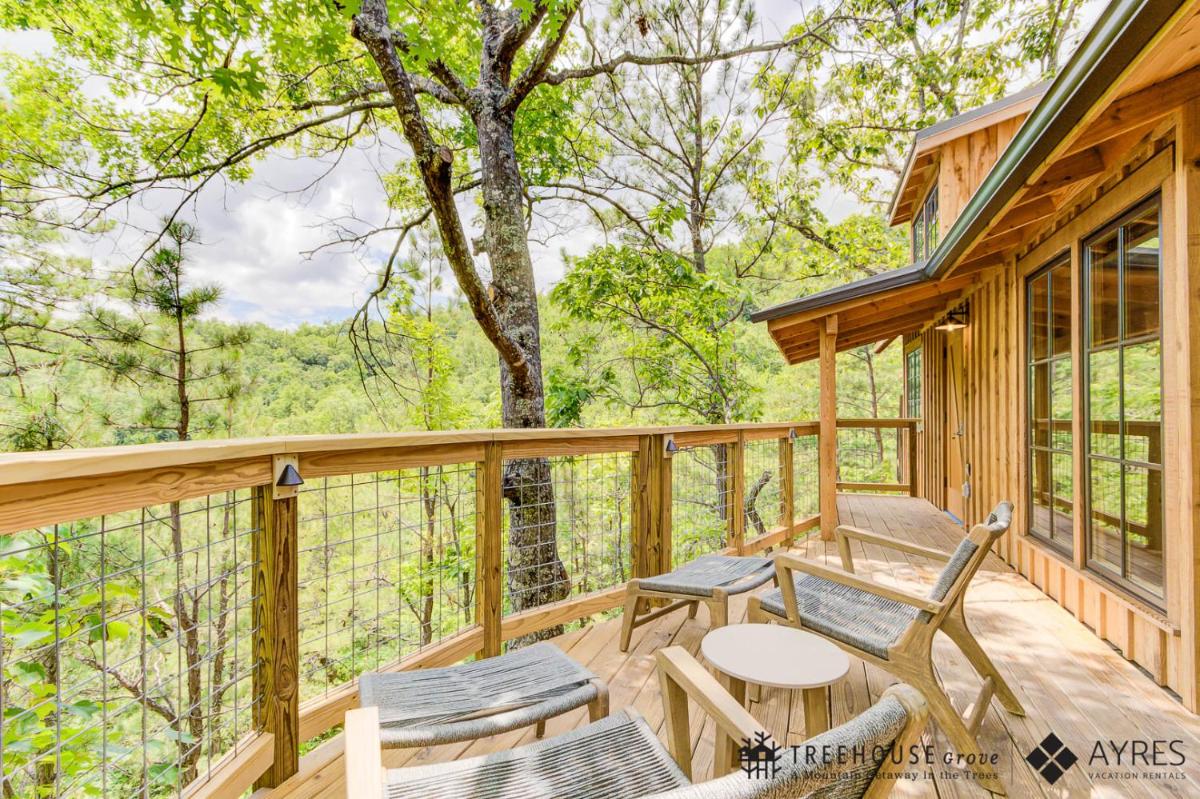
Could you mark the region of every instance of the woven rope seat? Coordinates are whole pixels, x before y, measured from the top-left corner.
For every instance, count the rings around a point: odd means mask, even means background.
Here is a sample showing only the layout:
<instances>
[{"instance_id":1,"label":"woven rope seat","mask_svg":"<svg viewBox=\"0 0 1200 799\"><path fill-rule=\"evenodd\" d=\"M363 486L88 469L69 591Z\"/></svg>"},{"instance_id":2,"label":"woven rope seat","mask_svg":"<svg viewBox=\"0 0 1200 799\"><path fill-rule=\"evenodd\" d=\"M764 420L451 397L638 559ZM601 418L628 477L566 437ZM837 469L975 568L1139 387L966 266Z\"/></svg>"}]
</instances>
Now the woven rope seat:
<instances>
[{"instance_id":1,"label":"woven rope seat","mask_svg":"<svg viewBox=\"0 0 1200 799\"><path fill-rule=\"evenodd\" d=\"M605 689L595 676L552 644L543 642L503 655L449 667L400 672L363 674L359 683L360 705L379 707L382 746L391 748L424 746L477 739L534 724L596 701Z\"/></svg>"},{"instance_id":2,"label":"woven rope seat","mask_svg":"<svg viewBox=\"0 0 1200 799\"><path fill-rule=\"evenodd\" d=\"M751 590L771 580L775 576L773 561L769 558L708 555L698 558L669 573L639 580L639 588L643 590L692 595L699 597L712 597L715 589L723 588L731 595Z\"/></svg>"},{"instance_id":3,"label":"woven rope seat","mask_svg":"<svg viewBox=\"0 0 1200 799\"><path fill-rule=\"evenodd\" d=\"M843 799L863 797L908 718L907 711L898 700L887 696L858 717L811 740L813 760L782 755L775 778L751 778L739 771L707 783L691 784L643 718L634 711L621 711L603 720L542 742L504 752L449 763L387 770L385 796L389 799L600 799L780 799L796 797ZM862 751L866 757L834 760L827 753Z\"/></svg>"}]
</instances>

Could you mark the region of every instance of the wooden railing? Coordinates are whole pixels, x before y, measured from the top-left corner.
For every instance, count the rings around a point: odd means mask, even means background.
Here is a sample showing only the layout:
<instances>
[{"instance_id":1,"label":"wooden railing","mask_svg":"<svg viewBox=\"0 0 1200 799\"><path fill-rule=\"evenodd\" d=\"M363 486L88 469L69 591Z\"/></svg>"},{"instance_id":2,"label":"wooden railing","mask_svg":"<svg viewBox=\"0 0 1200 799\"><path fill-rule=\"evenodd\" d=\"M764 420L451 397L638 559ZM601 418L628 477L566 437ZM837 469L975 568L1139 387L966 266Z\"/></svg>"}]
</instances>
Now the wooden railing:
<instances>
[{"instance_id":1,"label":"wooden railing","mask_svg":"<svg viewBox=\"0 0 1200 799\"><path fill-rule=\"evenodd\" d=\"M505 642L581 623L619 607L627 579L661 573L706 552L752 553L783 545L820 526L818 493L866 485L819 483L821 460L817 422L587 430L506 430L225 440L0 456L0 599L4 796L133 795L236 797L251 787L273 787L298 771L301 753L335 729L356 701L356 676L364 671L429 667L501 652ZM871 425L912 440L912 420L869 420ZM551 576L530 589L529 568ZM845 429L866 429L866 420L844 420ZM559 563L544 569L547 550Z\"/></svg>"},{"instance_id":2,"label":"wooden railing","mask_svg":"<svg viewBox=\"0 0 1200 799\"><path fill-rule=\"evenodd\" d=\"M917 483L917 418L864 419L838 419L837 424L838 435L837 450L837 490L849 492L895 492L915 495Z\"/></svg>"}]
</instances>

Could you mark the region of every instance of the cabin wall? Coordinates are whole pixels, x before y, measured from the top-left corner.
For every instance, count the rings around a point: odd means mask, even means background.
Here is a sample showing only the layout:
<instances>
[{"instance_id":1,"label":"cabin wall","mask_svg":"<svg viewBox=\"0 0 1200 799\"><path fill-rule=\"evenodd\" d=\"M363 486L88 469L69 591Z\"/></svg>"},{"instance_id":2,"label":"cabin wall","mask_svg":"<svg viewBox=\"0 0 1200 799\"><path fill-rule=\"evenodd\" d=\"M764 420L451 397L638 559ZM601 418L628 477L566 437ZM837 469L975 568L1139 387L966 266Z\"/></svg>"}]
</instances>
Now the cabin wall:
<instances>
[{"instance_id":1,"label":"cabin wall","mask_svg":"<svg viewBox=\"0 0 1200 799\"><path fill-rule=\"evenodd\" d=\"M949 141L940 147L938 155L939 165L937 171L940 235L944 237L985 178L1024 120L1025 114L1005 120Z\"/></svg>"},{"instance_id":2,"label":"cabin wall","mask_svg":"<svg viewBox=\"0 0 1200 799\"><path fill-rule=\"evenodd\" d=\"M1016 506L1013 526L995 546L998 554L1031 582L1143 669L1158 683L1178 693L1186 707L1200 712L1200 598L1197 583L1200 567L1195 487L1200 485L1200 445L1195 440L1200 429L1200 209L1196 128L1200 126L1200 108L1194 104L1172 120L1187 136L1181 147L1175 142L1175 128L1159 130L1114 160L1111 170L1078 196L1064 199L1059 217L1030 233L1029 245L1016 257L988 269L966 301L968 326L958 334L928 328L905 338L905 348L923 347L922 425L918 437L918 493L940 508L947 508L949 492L962 490L947 483L947 448L954 439L946 406L950 383L946 355L951 335L963 336L965 395L965 469L971 490L963 505L966 526L982 521L998 501L1011 500ZM1081 363L1083 334L1080 240L1156 190L1162 197L1164 520L1166 583L1166 606L1154 607L1086 569L1083 510L1085 470L1082 369L1074 369L1074 557L1069 557L1028 535L1025 310L1026 277L1063 252L1072 252L1073 361Z\"/></svg>"}]
</instances>

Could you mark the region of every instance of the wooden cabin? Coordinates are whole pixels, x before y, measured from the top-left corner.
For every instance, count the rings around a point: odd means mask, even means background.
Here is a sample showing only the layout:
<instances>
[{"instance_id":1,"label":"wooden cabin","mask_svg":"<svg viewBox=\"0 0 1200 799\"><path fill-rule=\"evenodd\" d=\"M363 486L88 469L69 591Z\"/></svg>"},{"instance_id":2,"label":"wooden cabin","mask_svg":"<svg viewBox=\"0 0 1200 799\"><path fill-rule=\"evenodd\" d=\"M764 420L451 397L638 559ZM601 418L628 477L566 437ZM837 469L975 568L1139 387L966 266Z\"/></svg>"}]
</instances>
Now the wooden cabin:
<instances>
[{"instance_id":1,"label":"wooden cabin","mask_svg":"<svg viewBox=\"0 0 1200 799\"><path fill-rule=\"evenodd\" d=\"M1181 699L1192 712L1200 711L1200 518L1195 491L1200 482L1200 5L1194 2L1117 2L1108 7L1057 79L917 132L890 210L890 222L910 229L913 265L757 312L789 364L820 359L822 425L829 426L836 410L835 353L854 347L902 339L907 416L919 418L915 455L915 491L962 525L979 522L998 500L1016 502L1017 520L997 553L1040 589ZM833 451L822 462L825 485L835 484Z\"/></svg>"}]
</instances>

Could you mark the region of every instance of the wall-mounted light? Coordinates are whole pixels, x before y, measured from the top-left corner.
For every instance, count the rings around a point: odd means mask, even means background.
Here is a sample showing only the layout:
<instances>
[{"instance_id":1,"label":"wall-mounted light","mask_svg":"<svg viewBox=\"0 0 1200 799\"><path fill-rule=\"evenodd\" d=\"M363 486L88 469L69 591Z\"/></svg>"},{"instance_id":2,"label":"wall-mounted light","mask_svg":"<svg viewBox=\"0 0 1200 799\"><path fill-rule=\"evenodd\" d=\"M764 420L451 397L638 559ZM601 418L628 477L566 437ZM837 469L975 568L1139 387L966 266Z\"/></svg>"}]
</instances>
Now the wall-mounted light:
<instances>
[{"instance_id":1,"label":"wall-mounted light","mask_svg":"<svg viewBox=\"0 0 1200 799\"><path fill-rule=\"evenodd\" d=\"M961 306L949 312L944 319L935 326L936 330L947 332L963 329L967 326L967 318L965 310Z\"/></svg>"}]
</instances>

